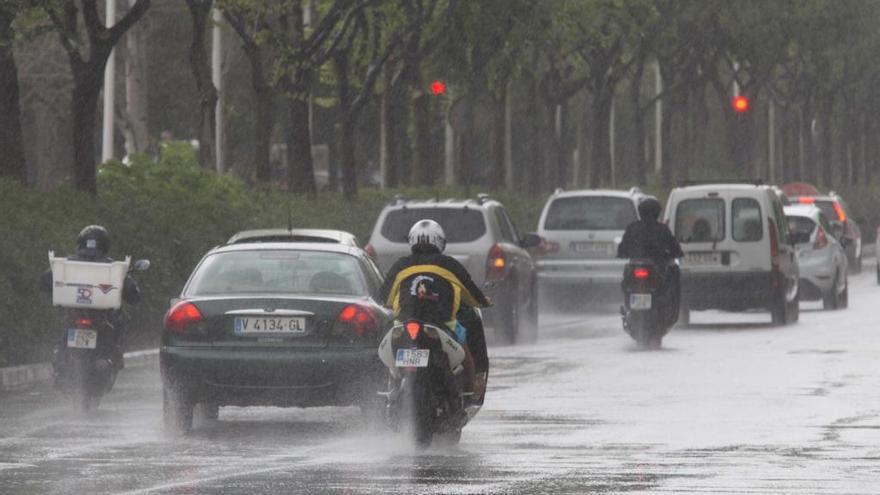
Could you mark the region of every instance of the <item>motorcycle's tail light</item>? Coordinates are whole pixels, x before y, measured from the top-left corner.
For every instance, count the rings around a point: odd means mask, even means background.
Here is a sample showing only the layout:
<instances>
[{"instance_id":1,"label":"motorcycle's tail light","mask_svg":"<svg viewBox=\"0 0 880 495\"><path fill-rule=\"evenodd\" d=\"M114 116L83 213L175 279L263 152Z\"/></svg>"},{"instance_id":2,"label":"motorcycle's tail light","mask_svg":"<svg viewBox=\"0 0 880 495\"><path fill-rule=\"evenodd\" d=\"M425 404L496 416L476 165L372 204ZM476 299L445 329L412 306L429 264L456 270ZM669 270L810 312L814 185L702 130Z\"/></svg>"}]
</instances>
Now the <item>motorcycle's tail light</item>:
<instances>
[{"instance_id":1,"label":"motorcycle's tail light","mask_svg":"<svg viewBox=\"0 0 880 495\"><path fill-rule=\"evenodd\" d=\"M421 329L422 325L415 321L408 321L405 326L407 332L412 340L416 340Z\"/></svg>"},{"instance_id":2,"label":"motorcycle's tail light","mask_svg":"<svg viewBox=\"0 0 880 495\"><path fill-rule=\"evenodd\" d=\"M814 243L814 249L821 249L827 246L828 242L827 237L822 228L818 228L817 231L816 239Z\"/></svg>"},{"instance_id":3,"label":"motorcycle's tail light","mask_svg":"<svg viewBox=\"0 0 880 495\"><path fill-rule=\"evenodd\" d=\"M187 327L193 324L203 321L204 317L199 310L193 303L186 301L181 301L171 308L166 314L164 322L165 329L171 332L182 334L186 332Z\"/></svg>"},{"instance_id":4,"label":"motorcycle's tail light","mask_svg":"<svg viewBox=\"0 0 880 495\"><path fill-rule=\"evenodd\" d=\"M89 318L84 317L80 317L75 320L75 327L78 328L83 329L92 328L93 323L91 319Z\"/></svg>"},{"instance_id":5,"label":"motorcycle's tail light","mask_svg":"<svg viewBox=\"0 0 880 495\"><path fill-rule=\"evenodd\" d=\"M490 249L488 255L486 276L487 280L495 280L503 278L506 274L507 262L503 248L498 244L494 244Z\"/></svg>"},{"instance_id":6,"label":"motorcycle's tail light","mask_svg":"<svg viewBox=\"0 0 880 495\"><path fill-rule=\"evenodd\" d=\"M647 280L650 275L650 271L648 268L640 267L634 269L633 274L636 279L641 280Z\"/></svg>"},{"instance_id":7,"label":"motorcycle's tail light","mask_svg":"<svg viewBox=\"0 0 880 495\"><path fill-rule=\"evenodd\" d=\"M377 318L373 311L366 307L356 304L349 304L340 312L334 325L334 333L339 334L349 334L353 333L359 337L378 333L379 327L379 323Z\"/></svg>"}]
</instances>

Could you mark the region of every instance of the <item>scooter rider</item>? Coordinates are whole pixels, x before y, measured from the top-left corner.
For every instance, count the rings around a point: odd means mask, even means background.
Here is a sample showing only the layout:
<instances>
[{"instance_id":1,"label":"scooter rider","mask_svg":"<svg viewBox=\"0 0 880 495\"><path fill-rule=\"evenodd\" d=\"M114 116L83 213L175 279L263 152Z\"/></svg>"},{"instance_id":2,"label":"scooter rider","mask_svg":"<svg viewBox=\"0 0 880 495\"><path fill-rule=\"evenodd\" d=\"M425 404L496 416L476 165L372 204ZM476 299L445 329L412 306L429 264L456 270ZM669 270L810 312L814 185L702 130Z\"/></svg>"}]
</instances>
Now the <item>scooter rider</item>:
<instances>
[{"instance_id":1,"label":"scooter rider","mask_svg":"<svg viewBox=\"0 0 880 495\"><path fill-rule=\"evenodd\" d=\"M394 310L396 316L402 315L439 325L445 325L456 333L457 340L464 345L466 352L463 385L465 392L473 392L472 400L482 405L489 365L483 323L473 307L485 307L491 305L490 301L475 284L464 266L452 257L442 254L446 244L446 236L441 226L433 220L424 219L416 222L409 232L408 239L412 254L397 261L388 272L380 294L381 299Z\"/></svg>"},{"instance_id":2,"label":"scooter rider","mask_svg":"<svg viewBox=\"0 0 880 495\"><path fill-rule=\"evenodd\" d=\"M666 225L658 221L662 207L656 198L650 196L645 198L639 203L638 208L640 219L629 224L618 247L617 257L629 259L651 259L660 269L667 296L672 296L673 310L669 316L672 322L676 321L678 316L679 288L679 271L677 266L672 263L673 259L685 256L680 245Z\"/></svg>"},{"instance_id":3,"label":"scooter rider","mask_svg":"<svg viewBox=\"0 0 880 495\"><path fill-rule=\"evenodd\" d=\"M102 263L109 263L114 261L107 256L111 243L108 231L101 225L90 225L83 228L78 235L76 241L77 248L76 255L68 256L68 260ZM115 333L117 339L110 360L110 365L120 369L124 367L123 358L123 344L124 340L123 327L120 323L120 315L117 310L108 320L118 329ZM123 286L122 295L124 303L135 304L141 300L141 291L139 285L130 275L126 275ZM47 270L40 276L40 290L48 292L52 292L52 270Z\"/></svg>"}]
</instances>

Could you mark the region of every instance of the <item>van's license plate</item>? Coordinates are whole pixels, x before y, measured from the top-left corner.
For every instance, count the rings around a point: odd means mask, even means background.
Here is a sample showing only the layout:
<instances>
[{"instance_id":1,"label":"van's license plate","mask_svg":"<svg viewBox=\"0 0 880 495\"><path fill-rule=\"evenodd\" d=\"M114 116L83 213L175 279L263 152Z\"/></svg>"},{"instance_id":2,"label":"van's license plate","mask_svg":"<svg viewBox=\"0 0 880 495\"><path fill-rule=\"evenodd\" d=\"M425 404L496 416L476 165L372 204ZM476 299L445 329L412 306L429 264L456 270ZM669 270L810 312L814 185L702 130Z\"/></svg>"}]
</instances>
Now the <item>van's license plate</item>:
<instances>
[{"instance_id":1,"label":"van's license plate","mask_svg":"<svg viewBox=\"0 0 880 495\"><path fill-rule=\"evenodd\" d=\"M714 252L699 252L695 253L686 253L685 260L685 265L696 266L712 266L721 264L721 257L720 253Z\"/></svg>"},{"instance_id":2,"label":"van's license plate","mask_svg":"<svg viewBox=\"0 0 880 495\"><path fill-rule=\"evenodd\" d=\"M96 349L97 331L85 329L68 329L67 340L67 347L71 348Z\"/></svg>"},{"instance_id":3,"label":"van's license plate","mask_svg":"<svg viewBox=\"0 0 880 495\"><path fill-rule=\"evenodd\" d=\"M430 350L426 349L397 349L395 364L398 367L428 367L428 362Z\"/></svg>"},{"instance_id":4,"label":"van's license plate","mask_svg":"<svg viewBox=\"0 0 880 495\"><path fill-rule=\"evenodd\" d=\"M652 305L652 294L630 294L630 309L635 310L644 310L651 309Z\"/></svg>"}]
</instances>

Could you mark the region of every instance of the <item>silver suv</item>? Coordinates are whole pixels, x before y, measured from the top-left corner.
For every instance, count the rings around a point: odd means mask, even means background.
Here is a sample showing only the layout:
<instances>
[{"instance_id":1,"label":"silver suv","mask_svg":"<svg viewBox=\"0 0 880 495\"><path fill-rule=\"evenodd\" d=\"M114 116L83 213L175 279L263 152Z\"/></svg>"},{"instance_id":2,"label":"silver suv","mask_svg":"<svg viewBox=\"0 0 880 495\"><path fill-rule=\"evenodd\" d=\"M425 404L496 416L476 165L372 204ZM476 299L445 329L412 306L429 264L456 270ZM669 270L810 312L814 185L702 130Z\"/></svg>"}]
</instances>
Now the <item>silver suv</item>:
<instances>
[{"instance_id":1,"label":"silver suv","mask_svg":"<svg viewBox=\"0 0 880 495\"><path fill-rule=\"evenodd\" d=\"M477 285L485 287L485 291L493 300L493 307L482 312L487 324L493 326L498 337L509 343L535 340L537 329L537 294L535 265L526 249L537 246L541 241L534 233L521 236L501 203L485 195L479 195L477 199L457 200L407 200L398 196L383 209L378 218L365 250L376 260L381 270L386 273L397 259L410 254L407 237L412 224L421 219L433 219L442 226L447 237L446 254L455 258L464 265Z\"/></svg>"},{"instance_id":2,"label":"silver suv","mask_svg":"<svg viewBox=\"0 0 880 495\"><path fill-rule=\"evenodd\" d=\"M636 187L628 191L618 190L586 190L564 191L558 188L546 202L539 221L537 234L544 240L535 252L539 273L539 279L543 287L567 284L595 284L619 287L626 260L616 259L617 249L627 225L638 219L637 209L639 201L646 196Z\"/></svg>"}]
</instances>

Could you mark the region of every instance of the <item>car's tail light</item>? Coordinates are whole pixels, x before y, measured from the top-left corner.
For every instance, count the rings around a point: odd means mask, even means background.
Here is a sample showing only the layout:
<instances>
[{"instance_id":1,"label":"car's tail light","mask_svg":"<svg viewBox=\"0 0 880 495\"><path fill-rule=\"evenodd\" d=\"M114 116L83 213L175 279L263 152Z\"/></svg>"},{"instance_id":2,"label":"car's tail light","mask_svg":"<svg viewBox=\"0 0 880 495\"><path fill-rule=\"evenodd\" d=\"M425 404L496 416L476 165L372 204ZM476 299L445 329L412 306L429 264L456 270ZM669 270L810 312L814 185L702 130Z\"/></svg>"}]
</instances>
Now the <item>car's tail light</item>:
<instances>
[{"instance_id":1,"label":"car's tail light","mask_svg":"<svg viewBox=\"0 0 880 495\"><path fill-rule=\"evenodd\" d=\"M845 212L839 202L835 200L834 202L833 200L833 207L837 215L840 222L845 224L847 219Z\"/></svg>"},{"instance_id":2,"label":"car's tail light","mask_svg":"<svg viewBox=\"0 0 880 495\"><path fill-rule=\"evenodd\" d=\"M779 254L779 249L778 236L775 223L772 219L768 219L770 239L770 244L771 264L775 265L778 263L777 258Z\"/></svg>"},{"instance_id":3,"label":"car's tail light","mask_svg":"<svg viewBox=\"0 0 880 495\"><path fill-rule=\"evenodd\" d=\"M828 242L827 237L822 228L817 228L817 232L816 239L813 246L814 249L821 249L827 246Z\"/></svg>"},{"instance_id":4,"label":"car's tail light","mask_svg":"<svg viewBox=\"0 0 880 495\"><path fill-rule=\"evenodd\" d=\"M377 259L377 254L375 248L371 245L373 244L367 244L364 249L368 256L375 260Z\"/></svg>"},{"instance_id":5,"label":"car's tail light","mask_svg":"<svg viewBox=\"0 0 880 495\"><path fill-rule=\"evenodd\" d=\"M636 279L643 280L647 280L650 275L650 271L648 268L641 267L633 269L633 274Z\"/></svg>"},{"instance_id":6,"label":"car's tail light","mask_svg":"<svg viewBox=\"0 0 880 495\"><path fill-rule=\"evenodd\" d=\"M93 323L90 318L80 317L75 320L75 328L84 329L92 328Z\"/></svg>"},{"instance_id":7,"label":"car's tail light","mask_svg":"<svg viewBox=\"0 0 880 495\"><path fill-rule=\"evenodd\" d=\"M495 280L503 278L506 274L507 262L503 248L498 244L494 244L490 249L488 255L486 276L487 280Z\"/></svg>"},{"instance_id":8,"label":"car's tail light","mask_svg":"<svg viewBox=\"0 0 880 495\"><path fill-rule=\"evenodd\" d=\"M378 333L379 327L379 323L378 319L373 311L367 307L355 304L349 304L340 312L334 325L334 333L351 335L352 333L360 337Z\"/></svg>"},{"instance_id":9,"label":"car's tail light","mask_svg":"<svg viewBox=\"0 0 880 495\"><path fill-rule=\"evenodd\" d=\"M187 327L193 324L203 321L204 317L199 310L193 303L186 301L181 301L171 308L166 314L164 322L165 329L171 332L182 334L186 332Z\"/></svg>"},{"instance_id":10,"label":"car's tail light","mask_svg":"<svg viewBox=\"0 0 880 495\"><path fill-rule=\"evenodd\" d=\"M560 244L556 242L548 240L545 238L541 237L541 241L539 245L535 248L535 253L539 255L544 255L556 253L560 251Z\"/></svg>"},{"instance_id":11,"label":"car's tail light","mask_svg":"<svg viewBox=\"0 0 880 495\"><path fill-rule=\"evenodd\" d=\"M815 204L815 198L813 197L806 196L802 196L798 198L798 202L802 204Z\"/></svg>"}]
</instances>

